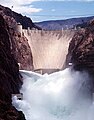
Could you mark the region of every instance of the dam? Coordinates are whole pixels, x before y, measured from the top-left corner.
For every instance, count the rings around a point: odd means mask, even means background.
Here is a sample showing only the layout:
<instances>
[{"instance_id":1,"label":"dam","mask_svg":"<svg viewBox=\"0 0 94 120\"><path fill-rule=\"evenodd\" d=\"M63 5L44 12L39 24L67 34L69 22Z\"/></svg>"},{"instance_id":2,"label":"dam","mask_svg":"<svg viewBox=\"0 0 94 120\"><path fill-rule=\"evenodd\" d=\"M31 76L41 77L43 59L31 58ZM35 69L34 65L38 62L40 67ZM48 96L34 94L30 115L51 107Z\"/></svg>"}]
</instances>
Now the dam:
<instances>
[{"instance_id":1,"label":"dam","mask_svg":"<svg viewBox=\"0 0 94 120\"><path fill-rule=\"evenodd\" d=\"M37 30L30 30L29 28L27 29L22 29L22 27L20 24L19 28L19 32L21 32L21 34L25 34L24 35L28 40L28 42L32 52L33 60L34 69L35 71L40 70L41 70L41 69L45 71L44 73L48 72L50 70L52 74L53 71L57 71L61 69L62 69L63 66L65 62L66 56L68 52L68 49L69 43L71 40L75 32L75 30L69 30L53 31Z\"/></svg>"}]
</instances>

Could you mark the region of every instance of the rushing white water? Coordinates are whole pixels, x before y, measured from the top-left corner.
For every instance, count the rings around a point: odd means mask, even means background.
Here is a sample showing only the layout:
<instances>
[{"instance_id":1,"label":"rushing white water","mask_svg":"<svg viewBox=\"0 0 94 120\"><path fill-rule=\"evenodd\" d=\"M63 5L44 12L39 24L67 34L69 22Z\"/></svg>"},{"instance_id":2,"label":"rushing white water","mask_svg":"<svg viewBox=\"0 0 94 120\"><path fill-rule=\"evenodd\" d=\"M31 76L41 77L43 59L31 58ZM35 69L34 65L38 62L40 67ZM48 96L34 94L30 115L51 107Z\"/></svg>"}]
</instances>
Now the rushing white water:
<instances>
[{"instance_id":1,"label":"rushing white water","mask_svg":"<svg viewBox=\"0 0 94 120\"><path fill-rule=\"evenodd\" d=\"M94 117L92 116L94 113L93 107L91 107L91 101L89 91L90 93L89 79L88 75L84 72L83 73L71 71L69 68L65 69L65 70L48 75L47 74L43 75L39 75L39 74L28 71L21 71L22 76L23 74L24 79L24 83L21 90L24 96L24 100L17 100L17 98L15 96L13 99L13 104L18 110L22 110L25 115L26 119L27 120L94 120Z\"/></svg>"}]
</instances>

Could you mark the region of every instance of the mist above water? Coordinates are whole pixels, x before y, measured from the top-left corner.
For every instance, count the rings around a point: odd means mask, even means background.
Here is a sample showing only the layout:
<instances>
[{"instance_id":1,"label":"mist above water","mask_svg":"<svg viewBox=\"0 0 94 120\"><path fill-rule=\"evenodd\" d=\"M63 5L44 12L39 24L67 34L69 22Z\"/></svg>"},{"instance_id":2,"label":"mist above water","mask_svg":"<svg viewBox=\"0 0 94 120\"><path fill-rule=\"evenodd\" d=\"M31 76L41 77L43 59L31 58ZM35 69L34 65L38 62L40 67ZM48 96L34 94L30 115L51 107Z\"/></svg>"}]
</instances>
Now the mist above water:
<instances>
[{"instance_id":1,"label":"mist above water","mask_svg":"<svg viewBox=\"0 0 94 120\"><path fill-rule=\"evenodd\" d=\"M24 79L24 83L22 87L21 91L23 94L24 99L21 101L22 100L17 100L16 95L13 99L13 104L18 110L22 110L25 115L26 119L27 120L94 120L94 116L93 118L94 112L94 108L91 100L90 91L89 77L87 73L83 72L82 73L73 71L72 72L69 68L65 69L65 70L48 75L47 74L43 75L42 75L28 71L21 71L21 73Z\"/></svg>"}]
</instances>

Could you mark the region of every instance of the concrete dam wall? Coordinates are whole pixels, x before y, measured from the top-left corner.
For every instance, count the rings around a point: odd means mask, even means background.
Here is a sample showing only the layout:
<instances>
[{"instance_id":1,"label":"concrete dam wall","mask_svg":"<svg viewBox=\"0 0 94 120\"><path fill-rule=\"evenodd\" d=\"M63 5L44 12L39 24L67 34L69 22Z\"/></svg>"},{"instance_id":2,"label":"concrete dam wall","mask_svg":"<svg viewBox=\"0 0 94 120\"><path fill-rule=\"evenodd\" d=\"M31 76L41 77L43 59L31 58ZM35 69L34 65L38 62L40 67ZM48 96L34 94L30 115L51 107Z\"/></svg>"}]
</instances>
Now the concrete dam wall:
<instances>
[{"instance_id":1,"label":"concrete dam wall","mask_svg":"<svg viewBox=\"0 0 94 120\"><path fill-rule=\"evenodd\" d=\"M28 41L29 44L32 52L33 58L34 69L62 69L63 66L66 58L67 52L68 54L68 49L69 43L71 40L74 34L74 30L69 30L55 31L51 31L35 30L28 30L30 29L26 30L24 28L23 32L26 37L27 37Z\"/></svg>"}]
</instances>

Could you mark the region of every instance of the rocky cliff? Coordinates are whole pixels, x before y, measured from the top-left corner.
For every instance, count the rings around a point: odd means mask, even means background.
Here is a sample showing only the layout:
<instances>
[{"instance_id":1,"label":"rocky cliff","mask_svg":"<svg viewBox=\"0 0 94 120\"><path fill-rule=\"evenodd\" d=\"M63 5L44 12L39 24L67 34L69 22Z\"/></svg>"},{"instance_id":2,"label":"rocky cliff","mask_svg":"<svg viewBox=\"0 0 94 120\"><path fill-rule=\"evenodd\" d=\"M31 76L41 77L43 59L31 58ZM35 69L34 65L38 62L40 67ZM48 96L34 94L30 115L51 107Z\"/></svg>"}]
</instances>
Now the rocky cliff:
<instances>
[{"instance_id":1,"label":"rocky cliff","mask_svg":"<svg viewBox=\"0 0 94 120\"><path fill-rule=\"evenodd\" d=\"M69 62L72 62L73 63L73 67L78 70L87 70L89 72L94 74L94 20L93 20L87 25L88 26L84 28L79 30L80 31L77 31L70 43L67 57L66 62L67 66Z\"/></svg>"},{"instance_id":2,"label":"rocky cliff","mask_svg":"<svg viewBox=\"0 0 94 120\"><path fill-rule=\"evenodd\" d=\"M19 68L17 63L12 53L11 52L11 40L9 32L9 28L4 19L0 14L0 120L25 120L25 118L23 114L21 113L23 112L19 112L12 106L11 101L11 94L14 94L19 93L19 90L22 84L22 81L19 74Z\"/></svg>"},{"instance_id":3,"label":"rocky cliff","mask_svg":"<svg viewBox=\"0 0 94 120\"><path fill-rule=\"evenodd\" d=\"M15 58L18 63L19 63L20 69L32 70L33 68L33 60L31 50L29 46L28 41L24 35L22 34L21 36L21 33L17 32L16 28L17 24L16 20L12 17L7 15L12 14L10 9L0 6L0 13L3 17L7 23L9 27L9 33L10 43L11 51Z\"/></svg>"},{"instance_id":4,"label":"rocky cliff","mask_svg":"<svg viewBox=\"0 0 94 120\"><path fill-rule=\"evenodd\" d=\"M1 4L0 7L0 12L4 11L2 12L7 16L13 17L17 23L21 23L21 24L25 30L26 29L29 27L32 29L33 28L41 30L41 28L37 26L33 23L31 19L25 16L22 16L22 15L15 12L10 9L10 8L2 6Z\"/></svg>"}]
</instances>

